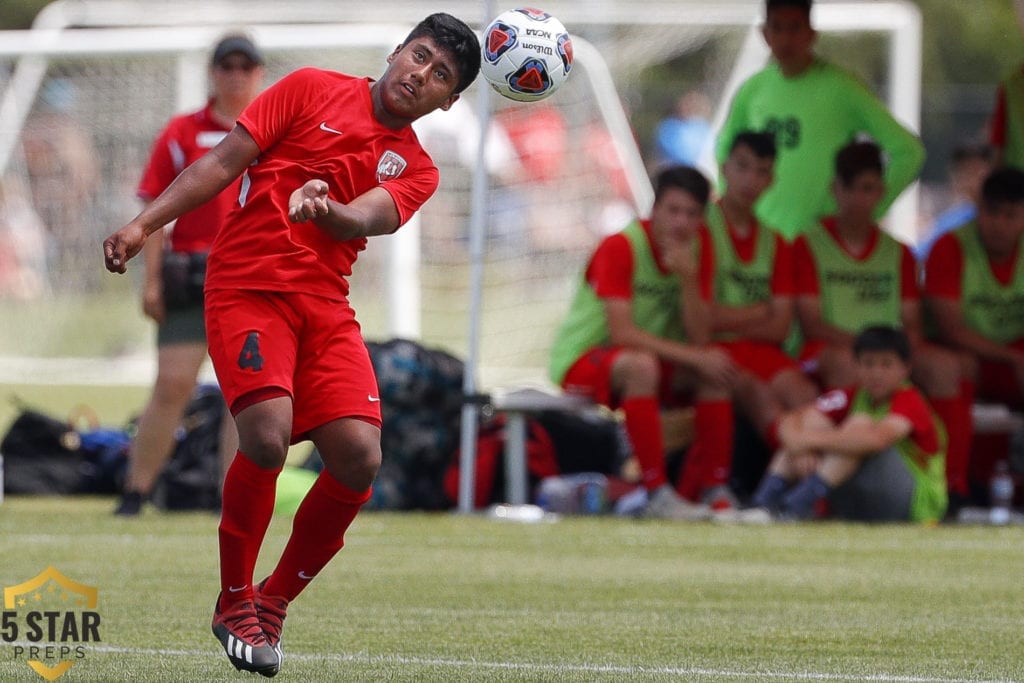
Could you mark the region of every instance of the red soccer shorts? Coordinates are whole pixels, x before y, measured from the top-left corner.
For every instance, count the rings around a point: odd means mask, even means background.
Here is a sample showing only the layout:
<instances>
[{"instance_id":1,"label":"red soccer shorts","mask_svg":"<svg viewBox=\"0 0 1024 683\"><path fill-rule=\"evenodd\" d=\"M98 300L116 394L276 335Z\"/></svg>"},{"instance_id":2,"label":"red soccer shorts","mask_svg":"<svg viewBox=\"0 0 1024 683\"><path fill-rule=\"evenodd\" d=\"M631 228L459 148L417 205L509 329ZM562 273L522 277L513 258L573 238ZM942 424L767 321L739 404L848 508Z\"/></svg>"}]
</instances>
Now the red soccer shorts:
<instances>
[{"instance_id":1,"label":"red soccer shorts","mask_svg":"<svg viewBox=\"0 0 1024 683\"><path fill-rule=\"evenodd\" d=\"M617 358L626 349L616 346L595 347L582 355L570 368L563 379L562 386L567 392L588 396L598 403L614 408L619 407L620 401L612 386L612 368ZM692 404L691 399L678 387L679 368L667 361L660 360L660 375L659 400L662 405L668 407L678 407Z\"/></svg>"},{"instance_id":2,"label":"red soccer shorts","mask_svg":"<svg viewBox=\"0 0 1024 683\"><path fill-rule=\"evenodd\" d=\"M293 400L292 443L302 440L309 430L343 417L358 418L381 427L380 401L376 379L359 326L348 303L308 294L247 290L216 290L206 292L205 309L209 352L224 396L234 415L252 403L253 396L289 395Z\"/></svg>"},{"instance_id":3,"label":"red soccer shorts","mask_svg":"<svg viewBox=\"0 0 1024 683\"><path fill-rule=\"evenodd\" d=\"M769 382L779 373L786 370L800 371L799 365L775 345L763 342L744 340L733 340L719 343L730 355L736 365L765 382Z\"/></svg>"}]
</instances>

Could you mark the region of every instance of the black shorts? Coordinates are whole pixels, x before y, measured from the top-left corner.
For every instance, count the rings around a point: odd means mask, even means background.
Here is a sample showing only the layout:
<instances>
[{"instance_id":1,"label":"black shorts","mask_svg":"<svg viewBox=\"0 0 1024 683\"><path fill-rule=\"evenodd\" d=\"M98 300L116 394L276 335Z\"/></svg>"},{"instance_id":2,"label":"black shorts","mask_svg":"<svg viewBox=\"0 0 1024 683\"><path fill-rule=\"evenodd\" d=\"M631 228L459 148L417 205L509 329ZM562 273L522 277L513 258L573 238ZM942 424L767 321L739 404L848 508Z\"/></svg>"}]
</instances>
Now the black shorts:
<instances>
[{"instance_id":1,"label":"black shorts","mask_svg":"<svg viewBox=\"0 0 1024 683\"><path fill-rule=\"evenodd\" d=\"M166 311L165 322L158 326L157 337L157 345L162 346L180 343L206 343L206 335L203 304L190 306Z\"/></svg>"}]
</instances>

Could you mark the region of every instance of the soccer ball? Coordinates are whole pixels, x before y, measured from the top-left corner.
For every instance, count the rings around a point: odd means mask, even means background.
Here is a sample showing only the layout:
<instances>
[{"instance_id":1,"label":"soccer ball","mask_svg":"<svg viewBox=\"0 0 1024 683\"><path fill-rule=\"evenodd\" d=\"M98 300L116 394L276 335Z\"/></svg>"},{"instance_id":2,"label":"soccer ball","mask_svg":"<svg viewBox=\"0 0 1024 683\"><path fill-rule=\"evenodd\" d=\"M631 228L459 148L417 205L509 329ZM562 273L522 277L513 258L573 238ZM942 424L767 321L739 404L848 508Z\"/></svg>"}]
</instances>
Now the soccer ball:
<instances>
[{"instance_id":1,"label":"soccer ball","mask_svg":"<svg viewBox=\"0 0 1024 683\"><path fill-rule=\"evenodd\" d=\"M504 12L494 19L484 32L481 72L484 77L497 92L505 97L522 102L538 101L551 95L565 82L572 68L573 54L571 38L561 22L549 13L533 8L518 8Z\"/></svg>"}]
</instances>

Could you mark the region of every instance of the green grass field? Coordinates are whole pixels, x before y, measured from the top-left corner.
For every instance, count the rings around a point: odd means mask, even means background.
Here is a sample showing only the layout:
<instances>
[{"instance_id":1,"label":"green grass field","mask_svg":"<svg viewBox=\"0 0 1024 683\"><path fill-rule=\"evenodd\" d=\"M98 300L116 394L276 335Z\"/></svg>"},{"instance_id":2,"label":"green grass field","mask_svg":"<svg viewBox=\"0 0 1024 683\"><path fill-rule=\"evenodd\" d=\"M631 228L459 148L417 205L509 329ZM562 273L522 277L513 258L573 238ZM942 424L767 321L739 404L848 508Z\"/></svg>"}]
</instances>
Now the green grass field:
<instances>
[{"instance_id":1,"label":"green grass field","mask_svg":"<svg viewBox=\"0 0 1024 683\"><path fill-rule=\"evenodd\" d=\"M1020 627L1024 621L1024 528L870 526L824 523L745 527L596 518L565 518L556 523L520 524L480 516L363 513L349 532L347 547L292 606L285 634L285 665L277 681L889 681L933 683L1024 680ZM137 519L114 518L112 498L8 498L0 507L0 586L26 582L51 564L73 580L98 588L102 644L90 646L61 681L208 681L263 680L231 669L208 628L218 581L215 515L148 513ZM7 643L0 646L0 681L42 681ZM275 517L257 572L267 573L284 544L290 520Z\"/></svg>"}]
</instances>

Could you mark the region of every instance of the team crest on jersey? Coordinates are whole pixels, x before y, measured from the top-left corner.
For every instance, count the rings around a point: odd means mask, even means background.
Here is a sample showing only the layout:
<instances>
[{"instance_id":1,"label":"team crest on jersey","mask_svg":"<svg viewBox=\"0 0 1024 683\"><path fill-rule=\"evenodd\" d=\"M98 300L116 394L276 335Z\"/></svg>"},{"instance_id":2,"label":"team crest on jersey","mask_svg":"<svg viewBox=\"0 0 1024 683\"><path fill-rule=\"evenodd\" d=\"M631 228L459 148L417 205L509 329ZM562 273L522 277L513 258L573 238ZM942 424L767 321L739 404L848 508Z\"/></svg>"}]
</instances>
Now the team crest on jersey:
<instances>
[{"instance_id":1,"label":"team crest on jersey","mask_svg":"<svg viewBox=\"0 0 1024 683\"><path fill-rule=\"evenodd\" d=\"M377 169L377 181L380 183L396 178L404 171L407 165L406 160L396 153L392 151L388 150L379 158Z\"/></svg>"}]
</instances>

